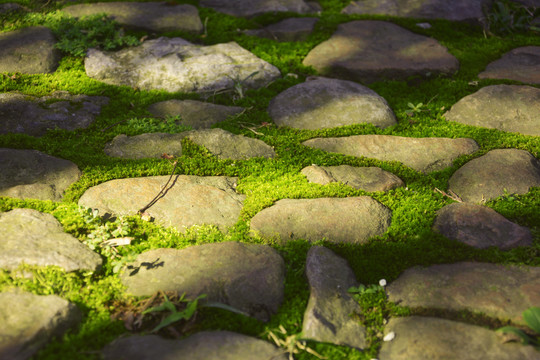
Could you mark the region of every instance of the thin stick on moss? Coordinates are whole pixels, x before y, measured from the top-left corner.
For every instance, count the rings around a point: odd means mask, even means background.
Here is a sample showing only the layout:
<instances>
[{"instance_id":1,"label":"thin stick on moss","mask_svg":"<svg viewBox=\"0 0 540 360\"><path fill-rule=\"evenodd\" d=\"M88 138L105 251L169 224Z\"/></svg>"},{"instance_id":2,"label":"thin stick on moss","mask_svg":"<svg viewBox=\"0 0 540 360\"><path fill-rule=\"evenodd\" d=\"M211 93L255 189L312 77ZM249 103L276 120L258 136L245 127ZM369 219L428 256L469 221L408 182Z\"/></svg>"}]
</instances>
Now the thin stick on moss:
<instances>
[{"instance_id":1,"label":"thin stick on moss","mask_svg":"<svg viewBox=\"0 0 540 360\"><path fill-rule=\"evenodd\" d=\"M152 206L167 193L169 189L173 187L175 182L172 183L170 187L168 186L171 180L174 175L178 162L178 160L175 160L173 164L173 168L169 177L169 178L166 183L163 187L158 193L147 205L142 208L136 212L140 215L143 215L147 209L148 209Z\"/></svg>"}]
</instances>

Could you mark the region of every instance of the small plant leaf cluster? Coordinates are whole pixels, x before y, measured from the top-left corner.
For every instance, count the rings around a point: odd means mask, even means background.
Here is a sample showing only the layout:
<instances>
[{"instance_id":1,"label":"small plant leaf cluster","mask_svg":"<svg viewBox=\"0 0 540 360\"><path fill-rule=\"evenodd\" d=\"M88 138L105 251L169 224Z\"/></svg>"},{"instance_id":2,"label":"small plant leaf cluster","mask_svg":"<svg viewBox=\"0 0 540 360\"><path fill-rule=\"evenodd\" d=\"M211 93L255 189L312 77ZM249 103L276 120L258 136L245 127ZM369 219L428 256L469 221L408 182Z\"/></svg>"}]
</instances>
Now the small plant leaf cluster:
<instances>
[{"instance_id":1,"label":"small plant leaf cluster","mask_svg":"<svg viewBox=\"0 0 540 360\"><path fill-rule=\"evenodd\" d=\"M536 334L535 336L529 335L521 329L511 326L506 326L496 330L503 333L511 333L518 336L521 340L523 344L529 344L535 347L540 351L540 307L531 307L523 312L523 318L527 324Z\"/></svg>"},{"instance_id":2,"label":"small plant leaf cluster","mask_svg":"<svg viewBox=\"0 0 540 360\"><path fill-rule=\"evenodd\" d=\"M540 8L529 7L508 1L495 1L491 10L487 15L487 31L492 34L501 35L530 31L540 32L540 26L534 25L533 20L540 15Z\"/></svg>"}]
</instances>

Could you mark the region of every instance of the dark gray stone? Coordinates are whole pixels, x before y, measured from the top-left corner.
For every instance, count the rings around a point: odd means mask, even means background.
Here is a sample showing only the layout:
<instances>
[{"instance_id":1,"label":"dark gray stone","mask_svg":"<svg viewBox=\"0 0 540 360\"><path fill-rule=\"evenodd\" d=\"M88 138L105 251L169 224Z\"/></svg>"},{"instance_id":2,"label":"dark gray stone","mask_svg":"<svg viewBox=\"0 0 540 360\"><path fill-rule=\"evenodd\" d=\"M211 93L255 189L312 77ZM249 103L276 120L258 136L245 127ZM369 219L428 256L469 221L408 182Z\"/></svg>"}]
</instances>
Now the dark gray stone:
<instances>
[{"instance_id":1,"label":"dark gray stone","mask_svg":"<svg viewBox=\"0 0 540 360\"><path fill-rule=\"evenodd\" d=\"M4 13L19 11L24 9L23 7L16 3L3 3L5 4L0 4L0 14L6 14Z\"/></svg>"},{"instance_id":2,"label":"dark gray stone","mask_svg":"<svg viewBox=\"0 0 540 360\"><path fill-rule=\"evenodd\" d=\"M251 17L261 15L265 13L286 12L293 12L301 14L311 13L319 10L319 7L309 2L305 2L304 0L200 0L200 6L213 8L216 11L235 16Z\"/></svg>"},{"instance_id":3,"label":"dark gray stone","mask_svg":"<svg viewBox=\"0 0 540 360\"><path fill-rule=\"evenodd\" d=\"M255 36L272 39L281 42L303 41L306 40L313 30L315 25L319 20L318 18L289 18L268 26L262 29L250 30L243 31L245 34Z\"/></svg>"},{"instance_id":4,"label":"dark gray stone","mask_svg":"<svg viewBox=\"0 0 540 360\"><path fill-rule=\"evenodd\" d=\"M507 79L519 81L526 83L540 84L540 46L528 46L524 47L516 48L505 54L499 59L489 64L484 71L477 76L482 79Z\"/></svg>"}]
</instances>

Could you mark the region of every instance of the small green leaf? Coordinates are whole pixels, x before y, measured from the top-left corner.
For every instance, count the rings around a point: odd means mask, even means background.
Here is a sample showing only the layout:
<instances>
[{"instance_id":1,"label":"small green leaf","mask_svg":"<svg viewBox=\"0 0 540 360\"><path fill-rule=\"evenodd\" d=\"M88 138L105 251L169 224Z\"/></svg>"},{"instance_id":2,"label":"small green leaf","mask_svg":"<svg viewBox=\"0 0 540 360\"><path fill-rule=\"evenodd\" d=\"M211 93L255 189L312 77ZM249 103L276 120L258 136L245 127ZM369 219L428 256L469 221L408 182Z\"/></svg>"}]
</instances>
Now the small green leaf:
<instances>
[{"instance_id":1,"label":"small green leaf","mask_svg":"<svg viewBox=\"0 0 540 360\"><path fill-rule=\"evenodd\" d=\"M505 326L496 330L498 332L508 333L512 333L518 336L522 339L522 343L524 344L528 344L532 342L534 342L534 340L532 339L526 334L521 330L514 327L509 326Z\"/></svg>"},{"instance_id":2,"label":"small green leaf","mask_svg":"<svg viewBox=\"0 0 540 360\"><path fill-rule=\"evenodd\" d=\"M529 327L535 331L536 333L540 334L540 307L531 307L523 312L523 317Z\"/></svg>"}]
</instances>

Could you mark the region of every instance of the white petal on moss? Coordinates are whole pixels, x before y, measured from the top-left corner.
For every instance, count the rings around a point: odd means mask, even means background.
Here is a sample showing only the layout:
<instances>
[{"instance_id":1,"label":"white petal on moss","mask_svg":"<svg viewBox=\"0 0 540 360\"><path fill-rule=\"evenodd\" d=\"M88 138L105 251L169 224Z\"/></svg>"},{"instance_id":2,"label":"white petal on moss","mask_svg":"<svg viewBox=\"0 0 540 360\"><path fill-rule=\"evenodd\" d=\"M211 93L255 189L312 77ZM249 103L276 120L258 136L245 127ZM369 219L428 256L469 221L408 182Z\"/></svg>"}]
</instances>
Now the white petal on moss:
<instances>
[{"instance_id":1,"label":"white petal on moss","mask_svg":"<svg viewBox=\"0 0 540 360\"><path fill-rule=\"evenodd\" d=\"M388 341L392 341L395 337L395 333L393 332L389 332L388 334L384 336L383 341L388 342Z\"/></svg>"}]
</instances>

